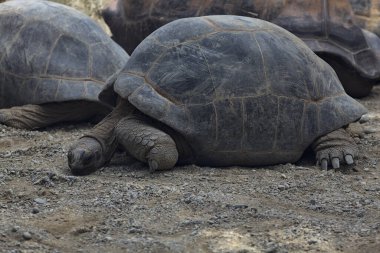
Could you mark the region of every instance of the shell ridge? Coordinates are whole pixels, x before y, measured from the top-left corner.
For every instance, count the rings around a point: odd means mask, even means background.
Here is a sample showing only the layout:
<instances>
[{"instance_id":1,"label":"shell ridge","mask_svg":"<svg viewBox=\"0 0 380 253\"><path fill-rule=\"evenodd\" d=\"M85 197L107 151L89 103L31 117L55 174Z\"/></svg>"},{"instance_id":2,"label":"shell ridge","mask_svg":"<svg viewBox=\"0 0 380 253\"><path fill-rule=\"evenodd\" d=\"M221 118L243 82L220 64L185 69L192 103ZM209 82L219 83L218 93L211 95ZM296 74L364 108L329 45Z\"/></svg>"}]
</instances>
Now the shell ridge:
<instances>
[{"instance_id":1,"label":"shell ridge","mask_svg":"<svg viewBox=\"0 0 380 253\"><path fill-rule=\"evenodd\" d=\"M264 56L260 45L257 39L255 34L254 33L250 33L251 36L256 42L261 55L261 57L264 73L266 83L267 91L268 93L271 89L271 87L269 80L267 76L267 65L266 67Z\"/></svg>"},{"instance_id":2,"label":"shell ridge","mask_svg":"<svg viewBox=\"0 0 380 253\"><path fill-rule=\"evenodd\" d=\"M62 35L61 33L57 38L53 44L53 46L52 46L48 55L47 62L45 67L44 74L48 74L47 73L50 63L51 57L56 46L57 46L58 42L60 39Z\"/></svg>"},{"instance_id":3,"label":"shell ridge","mask_svg":"<svg viewBox=\"0 0 380 253\"><path fill-rule=\"evenodd\" d=\"M276 98L277 104L277 109L276 122L275 126L276 125L275 129L273 145L272 146L272 152L274 149L275 151L277 146L278 132L279 125L280 111L280 99L279 97L275 95L274 97Z\"/></svg>"},{"instance_id":4,"label":"shell ridge","mask_svg":"<svg viewBox=\"0 0 380 253\"><path fill-rule=\"evenodd\" d=\"M210 66L206 55L201 47L199 43L197 43L197 45L203 57L205 62L208 69L209 74L211 79L211 82L213 86L213 93L215 97L216 85L215 80L213 74L212 74Z\"/></svg>"},{"instance_id":5,"label":"shell ridge","mask_svg":"<svg viewBox=\"0 0 380 253\"><path fill-rule=\"evenodd\" d=\"M6 52L0 57L0 62L1 64L6 56L7 56L9 51L14 45L18 40L21 33L25 27L26 25L26 23L24 23L20 28L20 29L16 34L13 39L5 49Z\"/></svg>"}]
</instances>

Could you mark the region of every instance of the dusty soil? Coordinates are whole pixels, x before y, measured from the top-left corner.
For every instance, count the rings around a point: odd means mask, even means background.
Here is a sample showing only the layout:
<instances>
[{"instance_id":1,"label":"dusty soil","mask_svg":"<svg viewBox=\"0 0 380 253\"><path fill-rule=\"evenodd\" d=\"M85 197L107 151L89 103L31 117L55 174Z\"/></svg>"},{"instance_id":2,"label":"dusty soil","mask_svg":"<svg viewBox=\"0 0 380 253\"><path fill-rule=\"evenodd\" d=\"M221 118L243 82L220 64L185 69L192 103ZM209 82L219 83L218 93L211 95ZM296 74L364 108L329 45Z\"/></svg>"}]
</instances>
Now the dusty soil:
<instances>
[{"instance_id":1,"label":"dusty soil","mask_svg":"<svg viewBox=\"0 0 380 253\"><path fill-rule=\"evenodd\" d=\"M342 170L323 171L315 166L311 155L306 154L298 164L279 165L263 168L209 168L193 166L179 167L164 173L149 173L147 167L119 153L109 166L87 177L73 177L67 168L66 153L70 145L91 126L87 124L57 126L39 131L26 131L0 126L0 252L305 252L379 252L380 242L380 86L370 96L360 101L369 108L369 113L362 124L356 124L366 129L356 137L360 150L360 155L356 165Z\"/></svg>"},{"instance_id":2,"label":"dusty soil","mask_svg":"<svg viewBox=\"0 0 380 253\"><path fill-rule=\"evenodd\" d=\"M203 168L195 166L178 167L171 171L151 174L147 167L119 153L109 166L88 177L73 177L67 168L66 153L71 144L89 128L89 124L57 126L39 131L26 131L0 126L0 252L241 252L372 252L378 252L380 243L380 86L370 96L360 101L371 111L360 126L365 128L364 134L359 130L357 140L361 152L356 165L342 170L323 171L314 166L313 157L307 153L297 165L288 164L261 168ZM70 0L55 0L85 11L100 22L98 9L108 0L85 1Z\"/></svg>"}]
</instances>

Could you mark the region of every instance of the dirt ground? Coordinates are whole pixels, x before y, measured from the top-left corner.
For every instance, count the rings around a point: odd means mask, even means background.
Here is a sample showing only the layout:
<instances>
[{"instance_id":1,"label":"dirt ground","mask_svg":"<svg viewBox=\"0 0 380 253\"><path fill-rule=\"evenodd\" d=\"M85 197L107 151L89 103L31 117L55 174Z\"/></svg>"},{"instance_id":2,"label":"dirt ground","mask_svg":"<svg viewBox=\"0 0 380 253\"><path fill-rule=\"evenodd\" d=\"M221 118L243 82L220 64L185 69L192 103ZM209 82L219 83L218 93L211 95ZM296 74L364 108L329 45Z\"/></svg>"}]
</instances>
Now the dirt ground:
<instances>
[{"instance_id":1,"label":"dirt ground","mask_svg":"<svg viewBox=\"0 0 380 253\"><path fill-rule=\"evenodd\" d=\"M110 165L92 175L84 177L75 177L71 175L67 165L66 154L71 144L89 128L89 124L57 126L39 131L26 131L0 126L0 252L241 252L360 252L379 252L380 242L380 85L369 97L359 100L369 109L369 113L359 125L365 129L355 138L359 145L360 154L356 165L346 169L324 171L314 166L313 157L307 153L297 165L289 164L260 168L214 168L191 166L179 167L164 173L149 173L147 167L121 154L117 154Z\"/></svg>"},{"instance_id":2,"label":"dirt ground","mask_svg":"<svg viewBox=\"0 0 380 253\"><path fill-rule=\"evenodd\" d=\"M274 253L297 252L379 252L380 246L380 85L369 97L360 100L370 111L361 124L365 132L359 132L356 140L359 144L360 154L356 165L346 169L324 171L314 166L313 156L307 153L297 165L289 164L258 168L209 168L193 166L178 167L171 171L149 174L147 167L121 154L117 154L110 165L92 175L84 177L75 177L71 175L67 165L66 153L72 143L92 126L88 124L74 125L67 124L36 131L18 130L0 125L0 252L208 252L259 252ZM87 1L75 1L79 7L88 8ZM97 0L90 7L95 9L97 3L104 0Z\"/></svg>"}]
</instances>

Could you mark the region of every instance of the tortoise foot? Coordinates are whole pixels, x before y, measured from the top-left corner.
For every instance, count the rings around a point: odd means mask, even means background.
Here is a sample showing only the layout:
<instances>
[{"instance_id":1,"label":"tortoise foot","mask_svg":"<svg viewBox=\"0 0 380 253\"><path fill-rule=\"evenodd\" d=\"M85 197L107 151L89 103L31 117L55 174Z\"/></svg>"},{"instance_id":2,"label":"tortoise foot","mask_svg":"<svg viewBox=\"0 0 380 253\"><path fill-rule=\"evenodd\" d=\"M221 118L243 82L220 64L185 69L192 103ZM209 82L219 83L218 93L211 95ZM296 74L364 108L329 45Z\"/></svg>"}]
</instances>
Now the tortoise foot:
<instances>
[{"instance_id":1,"label":"tortoise foot","mask_svg":"<svg viewBox=\"0 0 380 253\"><path fill-rule=\"evenodd\" d=\"M104 157L102 147L100 143L96 139L89 137L83 137L75 144L71 148L68 153L68 164L71 170L74 175L86 175L90 174L98 169L103 166L106 161Z\"/></svg>"},{"instance_id":2,"label":"tortoise foot","mask_svg":"<svg viewBox=\"0 0 380 253\"><path fill-rule=\"evenodd\" d=\"M347 132L343 129L339 129L319 138L313 145L314 150L316 154L316 158L317 164L321 166L322 169L327 170L330 165L334 169L340 168L342 164L350 165L354 164L354 160L357 155L358 151L356 145L353 140Z\"/></svg>"}]
</instances>

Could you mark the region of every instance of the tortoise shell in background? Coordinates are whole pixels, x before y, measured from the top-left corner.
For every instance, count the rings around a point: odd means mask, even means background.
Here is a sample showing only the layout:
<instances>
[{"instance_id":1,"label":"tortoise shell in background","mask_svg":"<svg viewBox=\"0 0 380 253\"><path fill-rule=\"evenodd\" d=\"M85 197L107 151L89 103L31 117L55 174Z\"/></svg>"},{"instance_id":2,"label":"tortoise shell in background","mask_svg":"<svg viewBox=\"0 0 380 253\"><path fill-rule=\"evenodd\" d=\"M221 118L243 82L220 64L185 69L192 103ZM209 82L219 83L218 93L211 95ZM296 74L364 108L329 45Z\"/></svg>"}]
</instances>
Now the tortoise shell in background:
<instances>
[{"instance_id":1,"label":"tortoise shell in background","mask_svg":"<svg viewBox=\"0 0 380 253\"><path fill-rule=\"evenodd\" d=\"M367 95L371 90L373 85L380 80L380 39L372 33L362 30L355 22L350 3L346 0L321 0L309 1L287 0L207 0L189 0L185 1L179 0L113 0L109 6L102 13L105 20L112 32L114 40L131 54L135 47L147 36L156 29L169 22L179 18L219 14L228 14L255 17L269 21L281 26L300 37L317 54L334 67L347 92L354 97L361 97Z\"/></svg>"},{"instance_id":2,"label":"tortoise shell in background","mask_svg":"<svg viewBox=\"0 0 380 253\"><path fill-rule=\"evenodd\" d=\"M107 78L122 68L129 57L126 52L109 37L95 22L85 15L68 6L46 1L37 1L17 0L0 3L0 109L28 104L38 104L79 100L98 101L98 95L102 89Z\"/></svg>"},{"instance_id":3,"label":"tortoise shell in background","mask_svg":"<svg viewBox=\"0 0 380 253\"><path fill-rule=\"evenodd\" d=\"M100 94L100 98L115 101L113 91L136 107L139 111L164 124L179 133L191 147L196 164L218 166L241 165L264 165L297 161L309 145L318 137L328 133L358 119L367 110L345 93L336 74L330 66L318 57L298 38L284 29L271 23L262 20L238 16L207 16L205 17L187 18L174 21L160 28L147 37L136 49L115 82Z\"/></svg>"},{"instance_id":4,"label":"tortoise shell in background","mask_svg":"<svg viewBox=\"0 0 380 253\"><path fill-rule=\"evenodd\" d=\"M357 19L356 19L358 24L362 27L374 33L379 36L380 34L380 0L350 0L353 10Z\"/></svg>"}]
</instances>

